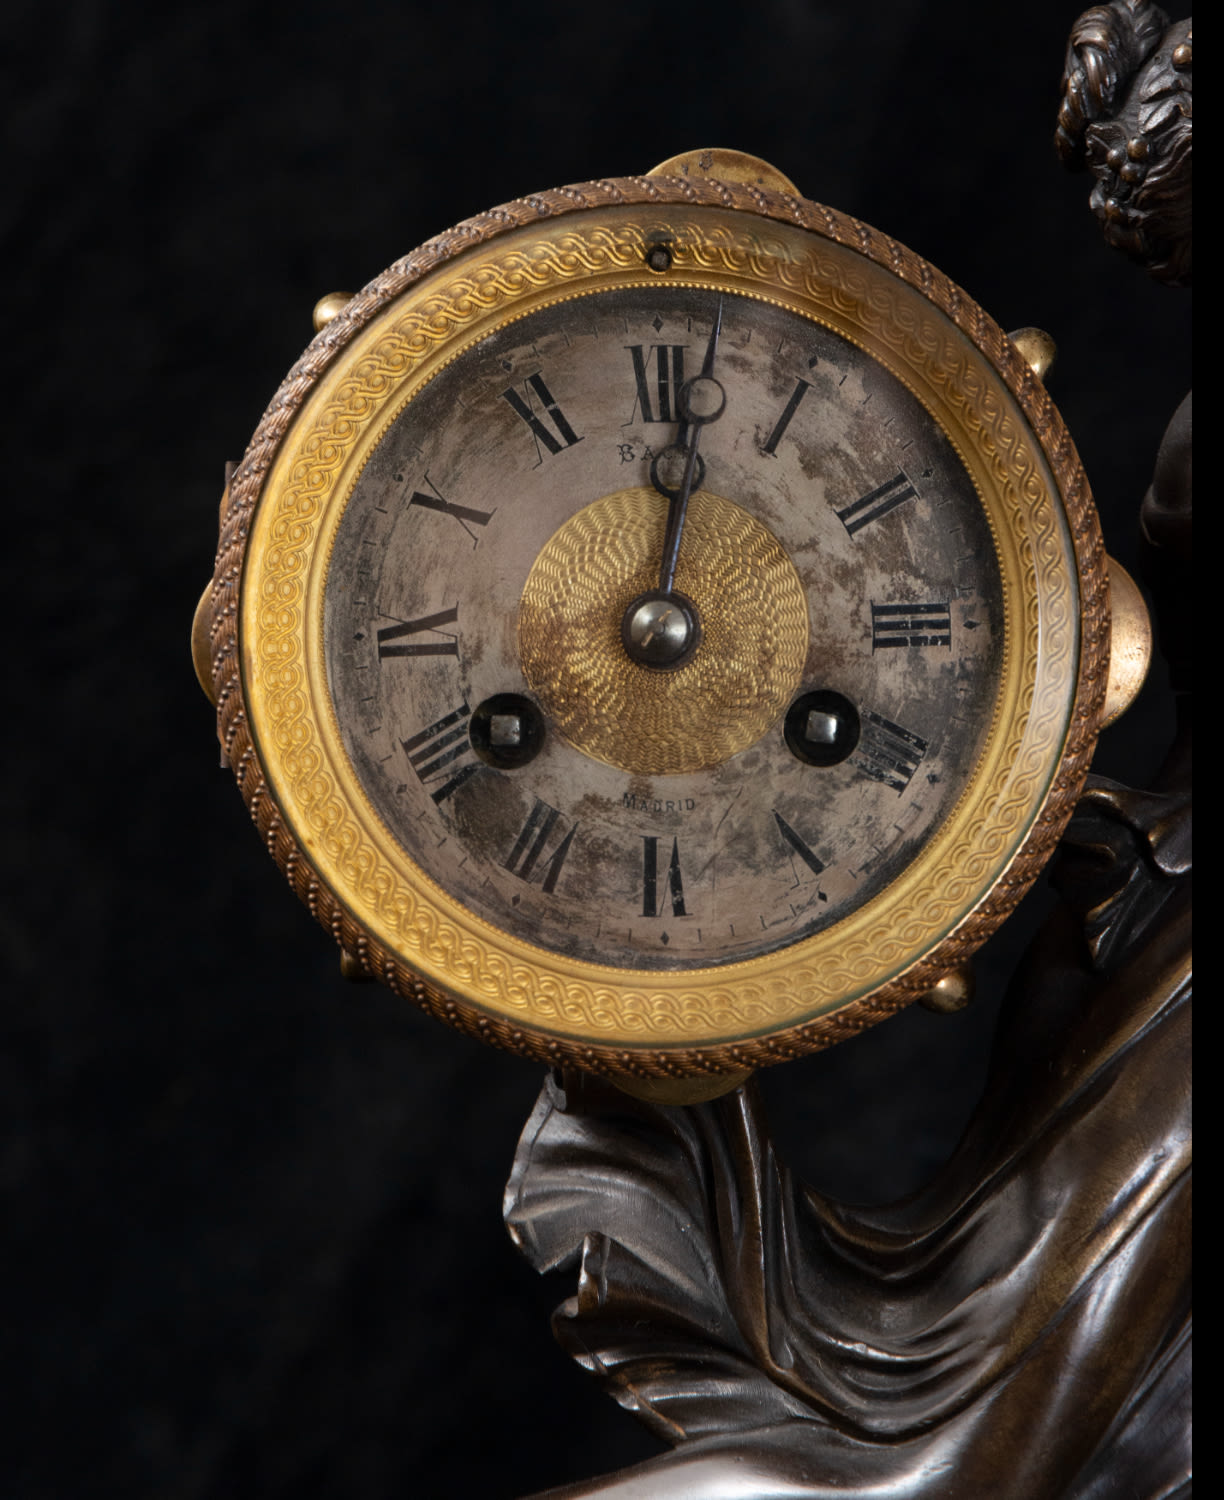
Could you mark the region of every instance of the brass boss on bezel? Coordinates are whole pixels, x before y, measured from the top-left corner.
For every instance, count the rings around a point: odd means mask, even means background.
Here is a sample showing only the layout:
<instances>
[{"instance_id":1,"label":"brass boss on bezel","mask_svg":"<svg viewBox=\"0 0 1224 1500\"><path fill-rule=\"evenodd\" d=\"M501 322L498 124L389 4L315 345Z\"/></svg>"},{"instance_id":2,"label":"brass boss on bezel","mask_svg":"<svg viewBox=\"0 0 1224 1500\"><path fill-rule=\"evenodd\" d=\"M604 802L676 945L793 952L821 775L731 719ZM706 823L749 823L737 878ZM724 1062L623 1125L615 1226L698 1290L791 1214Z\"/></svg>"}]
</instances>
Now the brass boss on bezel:
<instances>
[{"instance_id":1,"label":"brass boss on bezel","mask_svg":"<svg viewBox=\"0 0 1224 1500\"><path fill-rule=\"evenodd\" d=\"M211 639L221 735L250 806L277 860L320 919L365 969L451 1023L518 1051L631 1077L733 1072L825 1046L908 1003L980 943L1009 912L1045 862L1071 810L1095 742L1109 649L1104 557L1088 488L1071 443L1042 386L997 327L966 296L912 253L847 218L788 194L722 182L640 178L585 184L508 205L435 240L382 275L316 338L272 405L231 485L211 603ZM554 302L659 280L772 302L855 343L903 383L940 425L974 482L990 527L1002 580L1004 653L993 721L973 777L948 818L896 881L832 928L760 958L681 972L631 970L570 960L515 937L470 913L410 860L369 802L346 755L328 691L323 635L323 593L329 554L354 483L389 425L437 373L494 330ZM667 247L667 269L651 269L652 248Z\"/></svg>"}]
</instances>

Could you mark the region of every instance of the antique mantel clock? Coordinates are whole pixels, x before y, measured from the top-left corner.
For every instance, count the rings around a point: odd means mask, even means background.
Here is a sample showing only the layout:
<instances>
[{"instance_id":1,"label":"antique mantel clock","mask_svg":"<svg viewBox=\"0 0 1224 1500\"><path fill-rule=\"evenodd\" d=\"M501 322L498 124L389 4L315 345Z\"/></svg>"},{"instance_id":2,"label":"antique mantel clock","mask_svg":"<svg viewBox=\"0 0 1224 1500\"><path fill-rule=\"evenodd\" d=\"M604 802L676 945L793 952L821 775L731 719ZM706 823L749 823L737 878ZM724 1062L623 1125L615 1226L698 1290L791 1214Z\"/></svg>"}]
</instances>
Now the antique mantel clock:
<instances>
[{"instance_id":1,"label":"antique mantel clock","mask_svg":"<svg viewBox=\"0 0 1224 1500\"><path fill-rule=\"evenodd\" d=\"M650 174L546 191L474 218L398 262L356 296L321 302L318 333L273 400L223 498L219 559L192 637L198 672L217 706L220 741L260 831L292 886L341 945L347 970L370 975L465 1031L534 1057L602 1072L631 1089L686 1099L717 1094L754 1068L837 1041L929 991L996 928L1038 874L1070 813L1103 720L1110 655L1109 570L1076 450L1042 385L1040 340L1011 340L949 279L882 233L805 199L772 167L734 152L677 157Z\"/></svg>"}]
</instances>

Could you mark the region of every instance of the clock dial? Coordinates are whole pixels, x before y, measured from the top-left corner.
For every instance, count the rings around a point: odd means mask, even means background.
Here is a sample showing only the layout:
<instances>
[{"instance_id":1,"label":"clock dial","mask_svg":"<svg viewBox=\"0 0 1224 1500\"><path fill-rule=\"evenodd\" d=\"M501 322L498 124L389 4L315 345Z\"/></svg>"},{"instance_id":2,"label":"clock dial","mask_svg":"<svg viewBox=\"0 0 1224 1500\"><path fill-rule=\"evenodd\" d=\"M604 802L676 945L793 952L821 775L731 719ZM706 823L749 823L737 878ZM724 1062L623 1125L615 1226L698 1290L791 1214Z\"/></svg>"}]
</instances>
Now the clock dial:
<instances>
[{"instance_id":1,"label":"clock dial","mask_svg":"<svg viewBox=\"0 0 1224 1500\"><path fill-rule=\"evenodd\" d=\"M458 1026L525 1053L629 1077L732 1072L825 1045L909 1002L986 937L1037 875L1071 809L1095 740L1107 649L1104 562L1083 472L1047 396L996 326L918 257L829 210L755 184L623 179L562 189L490 212L392 266L320 334L274 400L233 482L209 609L222 741L270 850L354 964Z\"/></svg>"},{"instance_id":2,"label":"clock dial","mask_svg":"<svg viewBox=\"0 0 1224 1500\"><path fill-rule=\"evenodd\" d=\"M818 323L756 298L649 284L568 299L533 311L463 349L395 415L355 480L327 565L324 631L328 685L339 730L363 792L391 835L429 877L480 919L551 951L626 969L685 970L756 958L829 928L886 888L943 823L973 775L997 706L1002 645L1002 584L989 523L973 480L932 415L900 380L854 343ZM681 665L662 670L631 658L621 628L631 602L657 587L670 503L651 481L676 438L716 325L722 410L701 428L699 465L676 558L674 587L694 607L701 639ZM530 758L513 764L528 723L539 737Z\"/></svg>"}]
</instances>

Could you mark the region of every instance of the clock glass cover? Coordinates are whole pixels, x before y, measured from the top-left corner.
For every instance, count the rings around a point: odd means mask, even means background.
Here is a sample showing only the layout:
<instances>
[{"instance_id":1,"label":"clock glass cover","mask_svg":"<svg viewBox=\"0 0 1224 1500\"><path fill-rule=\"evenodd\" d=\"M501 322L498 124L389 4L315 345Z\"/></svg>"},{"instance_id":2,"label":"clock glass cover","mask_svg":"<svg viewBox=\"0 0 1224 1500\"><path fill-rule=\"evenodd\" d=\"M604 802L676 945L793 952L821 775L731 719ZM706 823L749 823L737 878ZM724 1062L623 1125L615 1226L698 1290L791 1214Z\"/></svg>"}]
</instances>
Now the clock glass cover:
<instances>
[{"instance_id":1,"label":"clock glass cover","mask_svg":"<svg viewBox=\"0 0 1224 1500\"><path fill-rule=\"evenodd\" d=\"M1103 555L1083 471L1043 387L995 325L949 281L896 243L794 195L724 182L654 178L585 184L508 205L432 242L382 275L323 330L286 381L232 481L210 606L221 734L258 823L294 886L360 966L455 1024L513 1048L626 1076L730 1070L822 1046L910 1001L989 934L1036 876L1070 811L1094 742L1108 646Z\"/></svg>"}]
</instances>

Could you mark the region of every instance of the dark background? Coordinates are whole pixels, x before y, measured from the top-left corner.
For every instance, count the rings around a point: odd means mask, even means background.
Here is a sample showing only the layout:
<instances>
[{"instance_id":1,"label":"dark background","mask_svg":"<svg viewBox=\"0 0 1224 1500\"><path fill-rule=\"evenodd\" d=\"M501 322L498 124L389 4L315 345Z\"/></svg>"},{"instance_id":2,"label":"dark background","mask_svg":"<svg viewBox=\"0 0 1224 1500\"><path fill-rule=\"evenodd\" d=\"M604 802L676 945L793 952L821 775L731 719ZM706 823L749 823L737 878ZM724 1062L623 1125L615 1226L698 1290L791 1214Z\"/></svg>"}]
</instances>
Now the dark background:
<instances>
[{"instance_id":1,"label":"dark background","mask_svg":"<svg viewBox=\"0 0 1224 1500\"><path fill-rule=\"evenodd\" d=\"M544 186L637 171L695 145L731 145L771 159L809 194L889 231L951 275L1007 328L1036 323L1055 334L1061 356L1050 382L1097 491L1111 551L1133 564L1136 513L1162 429L1189 381L1189 294L1158 288L1101 244L1083 180L1064 175L1050 149L1065 37L1079 6L761 1L750 6L383 5L193 3L161 7L68 0L9 6L4 78L5 412L5 707L2 1105L4 1395L0 1405L0 1492L19 1498L512 1496L649 1455L656 1446L553 1346L546 1317L574 1278L536 1279L500 1225L501 1191L541 1070L453 1035L378 988L341 982L336 951L284 886L217 759L211 712L194 681L187 646L192 609L211 568L222 475L310 334L310 307L324 291L358 287L407 250L466 215ZM999 991L1012 956L1049 898L1038 891L982 958L979 1002L956 1019L913 1009L854 1042L766 1077L780 1138L809 1181L850 1199L884 1199L917 1186L946 1158L980 1090ZM1106 736L1097 768L1142 782L1163 750L1169 699L1160 672L1129 719Z\"/></svg>"}]
</instances>

